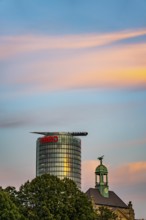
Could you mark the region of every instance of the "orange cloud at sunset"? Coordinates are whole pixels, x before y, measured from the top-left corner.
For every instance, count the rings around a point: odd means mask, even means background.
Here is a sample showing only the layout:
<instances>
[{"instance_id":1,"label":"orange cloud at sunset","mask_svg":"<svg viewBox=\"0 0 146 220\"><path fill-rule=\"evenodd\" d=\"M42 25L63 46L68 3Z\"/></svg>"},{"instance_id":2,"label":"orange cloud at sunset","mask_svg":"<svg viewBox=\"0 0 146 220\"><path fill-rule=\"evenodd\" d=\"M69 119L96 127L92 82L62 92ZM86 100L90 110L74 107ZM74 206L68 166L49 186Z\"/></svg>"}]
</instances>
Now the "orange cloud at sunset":
<instances>
[{"instance_id":1,"label":"orange cloud at sunset","mask_svg":"<svg viewBox=\"0 0 146 220\"><path fill-rule=\"evenodd\" d=\"M139 161L141 162L137 162L129 164L129 171L131 174L135 173L133 174L140 172L146 172L146 162L144 161Z\"/></svg>"},{"instance_id":2,"label":"orange cloud at sunset","mask_svg":"<svg viewBox=\"0 0 146 220\"><path fill-rule=\"evenodd\" d=\"M146 44L133 44L131 45L115 46L111 48L104 48L103 50L89 51L83 51L83 53L72 54L71 56L64 56L59 58L61 59L54 58L50 60L46 57L36 62L31 60L25 63L19 67L19 62L16 63L16 71L13 65L14 73L19 70L19 74L15 75L11 78L7 79L7 83L14 84L33 85L33 89L35 90L35 88L40 91L46 91L62 89L77 88L81 88L85 87L90 88L95 87L93 88L104 87L110 88L127 87L138 87L146 85Z\"/></svg>"},{"instance_id":3,"label":"orange cloud at sunset","mask_svg":"<svg viewBox=\"0 0 146 220\"><path fill-rule=\"evenodd\" d=\"M113 169L112 172L111 177L111 181L115 186L115 184L130 185L131 183L131 185L135 184L134 185L142 183L145 183L146 185L146 161L137 161L139 162L134 162L125 164ZM126 179L127 181L124 180Z\"/></svg>"},{"instance_id":4,"label":"orange cloud at sunset","mask_svg":"<svg viewBox=\"0 0 146 220\"><path fill-rule=\"evenodd\" d=\"M68 89L93 88L144 88L146 85L146 43L118 44L106 47L82 50L78 50L80 42L82 45L81 36L66 36L58 38L28 36L18 37L6 38L6 42L2 46L0 52L0 59L4 59L8 62L6 66L7 74L12 77L7 78L3 77L0 83L15 86L20 85L22 93L46 92L51 91ZM129 37L137 36L145 34L145 30L137 30L139 31L134 31L105 34L102 37L98 35L96 37L99 41L101 45L106 44L110 41L111 42L121 39L126 39ZM86 36L86 41L85 45L80 47L84 48L88 47L93 36ZM57 56L52 55L52 50L60 49L54 52ZM63 49L68 49L67 51Z\"/></svg>"},{"instance_id":5,"label":"orange cloud at sunset","mask_svg":"<svg viewBox=\"0 0 146 220\"><path fill-rule=\"evenodd\" d=\"M116 187L114 186L118 186L118 187L122 186L126 188L127 186L132 187L133 185L146 184L146 161L137 161L139 162L134 162L121 165L117 167L111 167L107 165L106 165L108 169L109 173L109 183L110 189ZM95 186L95 177L94 175L95 169L98 165L99 164L98 161L92 160L94 161L83 161L82 171L83 175L83 190L87 190L87 188L91 187L91 188Z\"/></svg>"}]
</instances>

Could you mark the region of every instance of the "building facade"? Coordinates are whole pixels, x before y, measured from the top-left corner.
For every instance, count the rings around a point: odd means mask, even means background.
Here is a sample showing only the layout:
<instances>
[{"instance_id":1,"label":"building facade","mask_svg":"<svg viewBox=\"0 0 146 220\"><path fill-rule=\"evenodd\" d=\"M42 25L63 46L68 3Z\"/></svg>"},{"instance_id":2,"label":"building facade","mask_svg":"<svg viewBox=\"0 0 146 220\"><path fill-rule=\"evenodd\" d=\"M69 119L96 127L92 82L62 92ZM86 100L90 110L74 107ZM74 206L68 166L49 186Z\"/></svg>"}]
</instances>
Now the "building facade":
<instances>
[{"instance_id":1,"label":"building facade","mask_svg":"<svg viewBox=\"0 0 146 220\"><path fill-rule=\"evenodd\" d=\"M95 188L89 188L86 193L89 198L91 199L94 209L98 211L99 207L101 207L103 206L113 211L117 216L117 220L134 220L135 218L135 216L134 211L132 206L132 202L130 201L128 205L123 202L121 198L119 198L117 194L114 192L109 190L108 179L108 170L106 166L102 164L103 157L99 157L98 159L100 160L100 165L97 166L95 170Z\"/></svg>"},{"instance_id":2,"label":"building facade","mask_svg":"<svg viewBox=\"0 0 146 220\"><path fill-rule=\"evenodd\" d=\"M66 177L72 180L77 184L78 188L81 188L81 139L75 136L84 136L88 134L85 132L76 132L72 133L62 132L33 132L38 134L42 134L45 136L37 138L36 151L36 176L40 176L40 175L48 173L52 175L54 175L62 179Z\"/></svg>"}]
</instances>

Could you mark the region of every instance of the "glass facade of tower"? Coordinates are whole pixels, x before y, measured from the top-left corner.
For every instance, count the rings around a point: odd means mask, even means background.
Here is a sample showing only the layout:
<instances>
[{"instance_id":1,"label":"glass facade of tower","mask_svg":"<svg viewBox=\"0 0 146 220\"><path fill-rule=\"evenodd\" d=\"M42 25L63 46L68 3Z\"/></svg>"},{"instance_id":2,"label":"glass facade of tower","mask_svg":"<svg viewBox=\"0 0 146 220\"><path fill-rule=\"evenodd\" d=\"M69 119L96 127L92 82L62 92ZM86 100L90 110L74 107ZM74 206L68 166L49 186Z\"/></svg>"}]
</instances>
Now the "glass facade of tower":
<instances>
[{"instance_id":1,"label":"glass facade of tower","mask_svg":"<svg viewBox=\"0 0 146 220\"><path fill-rule=\"evenodd\" d=\"M79 138L75 137L68 133L52 133L48 135L37 139L36 160L36 175L38 176L47 173L54 175L62 179L66 177L72 179L77 185L79 189L81 186L81 141Z\"/></svg>"}]
</instances>

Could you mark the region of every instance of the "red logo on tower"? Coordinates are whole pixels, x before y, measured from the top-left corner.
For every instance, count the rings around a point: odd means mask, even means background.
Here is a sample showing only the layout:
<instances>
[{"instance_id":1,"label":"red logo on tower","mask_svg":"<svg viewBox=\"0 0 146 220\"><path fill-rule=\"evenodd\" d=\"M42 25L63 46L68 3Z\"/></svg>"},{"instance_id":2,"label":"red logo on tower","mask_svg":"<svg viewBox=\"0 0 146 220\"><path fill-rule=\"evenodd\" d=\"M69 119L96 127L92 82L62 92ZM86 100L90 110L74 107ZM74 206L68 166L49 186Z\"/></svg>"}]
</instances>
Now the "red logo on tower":
<instances>
[{"instance_id":1,"label":"red logo on tower","mask_svg":"<svg viewBox=\"0 0 146 220\"><path fill-rule=\"evenodd\" d=\"M58 137L56 136L44 136L46 137L42 137L40 140L40 143L44 144L45 143L54 143L58 142Z\"/></svg>"}]
</instances>

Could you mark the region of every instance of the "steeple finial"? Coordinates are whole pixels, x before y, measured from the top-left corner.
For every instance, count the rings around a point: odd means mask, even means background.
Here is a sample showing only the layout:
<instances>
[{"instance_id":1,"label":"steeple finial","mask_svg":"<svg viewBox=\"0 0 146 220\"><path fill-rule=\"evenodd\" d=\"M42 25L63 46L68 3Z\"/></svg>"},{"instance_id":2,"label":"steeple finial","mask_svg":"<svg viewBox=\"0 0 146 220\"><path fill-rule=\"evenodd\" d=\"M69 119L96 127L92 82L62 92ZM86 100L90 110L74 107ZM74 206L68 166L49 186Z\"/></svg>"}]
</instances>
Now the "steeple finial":
<instances>
[{"instance_id":1,"label":"steeple finial","mask_svg":"<svg viewBox=\"0 0 146 220\"><path fill-rule=\"evenodd\" d=\"M100 160L100 165L102 165L102 162L104 155L103 156L96 158Z\"/></svg>"}]
</instances>

